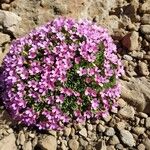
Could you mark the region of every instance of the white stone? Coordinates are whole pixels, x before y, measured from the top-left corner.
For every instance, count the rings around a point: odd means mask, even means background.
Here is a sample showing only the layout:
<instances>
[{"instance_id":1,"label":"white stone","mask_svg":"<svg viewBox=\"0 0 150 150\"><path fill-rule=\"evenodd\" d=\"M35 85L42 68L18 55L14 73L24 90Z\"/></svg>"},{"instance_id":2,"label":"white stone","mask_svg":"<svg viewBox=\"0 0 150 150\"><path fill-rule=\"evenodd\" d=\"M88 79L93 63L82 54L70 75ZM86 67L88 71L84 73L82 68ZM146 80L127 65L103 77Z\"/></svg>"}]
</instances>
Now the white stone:
<instances>
[{"instance_id":1,"label":"white stone","mask_svg":"<svg viewBox=\"0 0 150 150\"><path fill-rule=\"evenodd\" d=\"M145 34L150 34L150 25L141 25L141 27L140 28L142 33Z\"/></svg>"},{"instance_id":2,"label":"white stone","mask_svg":"<svg viewBox=\"0 0 150 150\"><path fill-rule=\"evenodd\" d=\"M11 134L10 135L5 137L1 140L0 141L0 150L17 150L16 143L15 145L16 140L15 136L13 133Z\"/></svg>"},{"instance_id":3,"label":"white stone","mask_svg":"<svg viewBox=\"0 0 150 150\"><path fill-rule=\"evenodd\" d=\"M135 146L136 143L131 133L127 130L121 130L120 133L121 138L122 142L128 146L132 147Z\"/></svg>"},{"instance_id":4,"label":"white stone","mask_svg":"<svg viewBox=\"0 0 150 150\"><path fill-rule=\"evenodd\" d=\"M80 130L79 133L81 135L84 137L87 137L87 132L86 128L84 128Z\"/></svg>"},{"instance_id":5,"label":"white stone","mask_svg":"<svg viewBox=\"0 0 150 150\"><path fill-rule=\"evenodd\" d=\"M135 110L134 109L132 106L126 105L128 106L123 107L125 108L120 109L119 114L125 118L133 118L135 114Z\"/></svg>"},{"instance_id":6,"label":"white stone","mask_svg":"<svg viewBox=\"0 0 150 150\"><path fill-rule=\"evenodd\" d=\"M52 150L56 150L57 148L57 141L55 137L50 135L48 136L47 136L39 141L38 143L39 147L43 148L41 149Z\"/></svg>"},{"instance_id":7,"label":"white stone","mask_svg":"<svg viewBox=\"0 0 150 150\"><path fill-rule=\"evenodd\" d=\"M70 139L68 143L71 150L78 150L79 146L79 142L77 140L73 139L71 139L71 141Z\"/></svg>"},{"instance_id":8,"label":"white stone","mask_svg":"<svg viewBox=\"0 0 150 150\"><path fill-rule=\"evenodd\" d=\"M149 117L147 118L146 119L146 128L150 128L150 117Z\"/></svg>"},{"instance_id":9,"label":"white stone","mask_svg":"<svg viewBox=\"0 0 150 150\"><path fill-rule=\"evenodd\" d=\"M32 145L31 141L28 141L28 142L24 144L23 150L32 150Z\"/></svg>"}]
</instances>

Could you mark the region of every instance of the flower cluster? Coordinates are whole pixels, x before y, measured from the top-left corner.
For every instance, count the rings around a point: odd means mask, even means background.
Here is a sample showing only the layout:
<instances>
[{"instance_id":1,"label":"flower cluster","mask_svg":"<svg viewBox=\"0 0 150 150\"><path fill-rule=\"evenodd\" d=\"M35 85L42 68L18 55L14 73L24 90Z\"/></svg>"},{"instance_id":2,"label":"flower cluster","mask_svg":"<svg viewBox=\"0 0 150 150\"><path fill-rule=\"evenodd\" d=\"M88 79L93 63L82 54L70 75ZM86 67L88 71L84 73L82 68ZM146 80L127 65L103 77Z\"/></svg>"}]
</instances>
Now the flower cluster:
<instances>
[{"instance_id":1,"label":"flower cluster","mask_svg":"<svg viewBox=\"0 0 150 150\"><path fill-rule=\"evenodd\" d=\"M123 72L123 68L121 62L116 53L116 47L113 42L106 29L98 26L96 24L86 20L77 22L72 19L58 18L34 30L27 35L12 42L9 52L5 58L2 65L3 70L1 76L1 81L4 80L5 88L2 93L3 103L14 119L28 126L35 126L41 129L60 129L67 123L73 120L80 122L84 121L87 119L105 117L111 109L116 109L117 106L116 99L120 94L120 87L116 80Z\"/></svg>"}]
</instances>

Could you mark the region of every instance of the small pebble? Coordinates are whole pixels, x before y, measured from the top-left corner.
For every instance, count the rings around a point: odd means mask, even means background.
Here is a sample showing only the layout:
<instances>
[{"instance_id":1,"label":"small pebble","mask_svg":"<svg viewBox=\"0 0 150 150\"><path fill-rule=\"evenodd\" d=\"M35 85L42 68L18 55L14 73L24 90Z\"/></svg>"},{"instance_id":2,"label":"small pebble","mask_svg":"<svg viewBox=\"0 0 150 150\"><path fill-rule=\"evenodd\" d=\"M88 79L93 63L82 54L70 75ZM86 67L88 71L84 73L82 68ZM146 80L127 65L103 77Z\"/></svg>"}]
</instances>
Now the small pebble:
<instances>
[{"instance_id":1,"label":"small pebble","mask_svg":"<svg viewBox=\"0 0 150 150\"><path fill-rule=\"evenodd\" d=\"M115 134L114 136L110 138L109 142L111 145L115 145L120 143L120 142L117 136Z\"/></svg>"},{"instance_id":2,"label":"small pebble","mask_svg":"<svg viewBox=\"0 0 150 150\"><path fill-rule=\"evenodd\" d=\"M142 112L139 112L138 116L139 114L139 117L143 118L147 118L148 116L148 115Z\"/></svg>"},{"instance_id":3,"label":"small pebble","mask_svg":"<svg viewBox=\"0 0 150 150\"><path fill-rule=\"evenodd\" d=\"M91 124L87 124L87 128L90 132L91 131L93 130L93 126Z\"/></svg>"},{"instance_id":4,"label":"small pebble","mask_svg":"<svg viewBox=\"0 0 150 150\"><path fill-rule=\"evenodd\" d=\"M71 128L70 127L66 127L64 130L64 134L65 136L69 136L71 133Z\"/></svg>"},{"instance_id":5,"label":"small pebble","mask_svg":"<svg viewBox=\"0 0 150 150\"><path fill-rule=\"evenodd\" d=\"M146 128L148 128L149 130L150 126L150 117L149 117L147 118L146 119Z\"/></svg>"},{"instance_id":6,"label":"small pebble","mask_svg":"<svg viewBox=\"0 0 150 150\"><path fill-rule=\"evenodd\" d=\"M145 145L143 144L139 144L137 148L139 149L137 150L145 150Z\"/></svg>"},{"instance_id":7,"label":"small pebble","mask_svg":"<svg viewBox=\"0 0 150 150\"><path fill-rule=\"evenodd\" d=\"M128 61L132 61L134 59L129 55L124 55L123 58Z\"/></svg>"},{"instance_id":8,"label":"small pebble","mask_svg":"<svg viewBox=\"0 0 150 150\"><path fill-rule=\"evenodd\" d=\"M140 120L140 124L143 125L145 124L145 119L144 118Z\"/></svg>"},{"instance_id":9,"label":"small pebble","mask_svg":"<svg viewBox=\"0 0 150 150\"><path fill-rule=\"evenodd\" d=\"M29 133L29 137L33 139L35 136L35 134L33 133Z\"/></svg>"},{"instance_id":10,"label":"small pebble","mask_svg":"<svg viewBox=\"0 0 150 150\"><path fill-rule=\"evenodd\" d=\"M109 122L110 121L112 117L109 115L105 117L103 117L103 118L105 122Z\"/></svg>"},{"instance_id":11,"label":"small pebble","mask_svg":"<svg viewBox=\"0 0 150 150\"><path fill-rule=\"evenodd\" d=\"M70 140L69 140L68 144L71 150L78 150L79 146L79 142L77 140L73 139L72 139Z\"/></svg>"},{"instance_id":12,"label":"small pebble","mask_svg":"<svg viewBox=\"0 0 150 150\"><path fill-rule=\"evenodd\" d=\"M87 132L86 128L84 128L80 130L79 133L81 135L84 137L87 137Z\"/></svg>"},{"instance_id":13,"label":"small pebble","mask_svg":"<svg viewBox=\"0 0 150 150\"><path fill-rule=\"evenodd\" d=\"M98 124L98 128L97 126L99 132L105 132L106 128L106 127L100 124Z\"/></svg>"},{"instance_id":14,"label":"small pebble","mask_svg":"<svg viewBox=\"0 0 150 150\"><path fill-rule=\"evenodd\" d=\"M109 136L113 136L115 133L115 132L114 128L110 127L106 129L105 134L105 135Z\"/></svg>"},{"instance_id":15,"label":"small pebble","mask_svg":"<svg viewBox=\"0 0 150 150\"><path fill-rule=\"evenodd\" d=\"M124 148L122 144L117 144L115 147L119 150L123 150L123 148Z\"/></svg>"}]
</instances>

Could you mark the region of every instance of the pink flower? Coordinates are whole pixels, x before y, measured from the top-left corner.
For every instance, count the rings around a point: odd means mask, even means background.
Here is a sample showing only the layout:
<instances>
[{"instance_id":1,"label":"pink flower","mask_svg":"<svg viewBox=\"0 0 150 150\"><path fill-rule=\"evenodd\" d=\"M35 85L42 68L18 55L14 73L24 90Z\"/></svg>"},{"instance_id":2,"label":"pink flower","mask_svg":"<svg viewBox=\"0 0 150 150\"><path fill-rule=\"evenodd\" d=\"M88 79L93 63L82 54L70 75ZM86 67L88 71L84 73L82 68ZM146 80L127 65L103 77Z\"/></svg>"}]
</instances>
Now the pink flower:
<instances>
[{"instance_id":1,"label":"pink flower","mask_svg":"<svg viewBox=\"0 0 150 150\"><path fill-rule=\"evenodd\" d=\"M90 111L86 111L85 113L84 111L84 117L87 117L85 118L90 119L92 117L92 113Z\"/></svg>"},{"instance_id":2,"label":"pink flower","mask_svg":"<svg viewBox=\"0 0 150 150\"><path fill-rule=\"evenodd\" d=\"M65 99L64 95L61 94L60 96L56 96L56 102L61 103L65 102L64 101L64 97Z\"/></svg>"},{"instance_id":3,"label":"pink flower","mask_svg":"<svg viewBox=\"0 0 150 150\"><path fill-rule=\"evenodd\" d=\"M93 80L91 78L87 77L85 80L86 83L89 83Z\"/></svg>"},{"instance_id":4,"label":"pink flower","mask_svg":"<svg viewBox=\"0 0 150 150\"><path fill-rule=\"evenodd\" d=\"M89 68L88 67L87 72L89 76L93 76L95 73L95 69L93 68Z\"/></svg>"},{"instance_id":5,"label":"pink flower","mask_svg":"<svg viewBox=\"0 0 150 150\"><path fill-rule=\"evenodd\" d=\"M91 103L92 108L95 110L97 109L99 105L99 102L96 98L92 100Z\"/></svg>"},{"instance_id":6,"label":"pink flower","mask_svg":"<svg viewBox=\"0 0 150 150\"><path fill-rule=\"evenodd\" d=\"M77 69L77 74L78 72L79 76L82 76L86 74L87 72L85 71L87 70L80 67L78 71Z\"/></svg>"},{"instance_id":7,"label":"pink flower","mask_svg":"<svg viewBox=\"0 0 150 150\"><path fill-rule=\"evenodd\" d=\"M76 57L75 59L75 63L78 64L80 63L81 57Z\"/></svg>"},{"instance_id":8,"label":"pink flower","mask_svg":"<svg viewBox=\"0 0 150 150\"><path fill-rule=\"evenodd\" d=\"M90 95L91 89L92 88L87 87L85 91L85 94L86 96Z\"/></svg>"},{"instance_id":9,"label":"pink flower","mask_svg":"<svg viewBox=\"0 0 150 150\"><path fill-rule=\"evenodd\" d=\"M72 121L72 118L76 118L76 122L82 122L88 119L98 119L101 117L106 117L111 109L116 109L117 107L116 100L120 95L121 90L119 85L116 81L113 86L109 86L110 78L114 76L115 80L124 73L121 61L117 55L116 47L112 39L109 35L107 30L88 20L84 20L77 22L74 20L60 17L34 30L27 35L12 42L10 50L4 59L2 66L3 70L0 69L0 75L1 83L0 85L2 93L1 94L4 105L10 112L13 118L22 123L28 126L35 126L41 129L49 129L60 130L68 123ZM97 64L96 58L99 58L99 52L103 52L101 65ZM72 111L74 105L69 104L65 97L70 98L71 103L77 106L75 111ZM70 75L76 77L74 78L70 77ZM79 92L81 87L81 93Z\"/></svg>"},{"instance_id":10,"label":"pink flower","mask_svg":"<svg viewBox=\"0 0 150 150\"><path fill-rule=\"evenodd\" d=\"M103 112L102 115L102 117L105 118L110 114L106 111L107 112Z\"/></svg>"},{"instance_id":11,"label":"pink flower","mask_svg":"<svg viewBox=\"0 0 150 150\"><path fill-rule=\"evenodd\" d=\"M80 110L76 110L75 112L74 110L74 114L76 117L81 116L81 111Z\"/></svg>"},{"instance_id":12,"label":"pink flower","mask_svg":"<svg viewBox=\"0 0 150 150\"><path fill-rule=\"evenodd\" d=\"M62 88L60 89L61 93L68 95L66 96L71 96L73 93L73 91L69 88Z\"/></svg>"},{"instance_id":13,"label":"pink flower","mask_svg":"<svg viewBox=\"0 0 150 150\"><path fill-rule=\"evenodd\" d=\"M97 96L97 92L91 88L89 87L87 87L85 91L85 95L88 96L88 95L91 96L96 97Z\"/></svg>"}]
</instances>

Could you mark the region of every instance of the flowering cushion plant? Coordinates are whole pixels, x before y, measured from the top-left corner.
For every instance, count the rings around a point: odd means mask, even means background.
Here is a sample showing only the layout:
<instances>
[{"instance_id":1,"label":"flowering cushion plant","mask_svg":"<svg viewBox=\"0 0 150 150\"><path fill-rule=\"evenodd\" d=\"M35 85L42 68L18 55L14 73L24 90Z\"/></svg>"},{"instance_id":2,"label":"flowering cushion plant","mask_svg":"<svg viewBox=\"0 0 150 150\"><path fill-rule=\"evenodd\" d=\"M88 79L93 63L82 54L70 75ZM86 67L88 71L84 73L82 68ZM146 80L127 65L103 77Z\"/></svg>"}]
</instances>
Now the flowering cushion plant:
<instances>
[{"instance_id":1,"label":"flowering cushion plant","mask_svg":"<svg viewBox=\"0 0 150 150\"><path fill-rule=\"evenodd\" d=\"M87 120L87 119L105 117L111 109L116 109L117 105L116 100L120 94L120 89L119 85L116 81L123 71L121 61L116 54L116 47L113 43L112 38L108 35L107 30L96 25L96 24L86 20L78 22L72 19L58 18L34 30L27 35L12 42L9 52L5 58L2 65L1 81L4 80L5 89L3 89L2 95L3 103L14 119L29 126L36 126L40 129L61 129L63 125L73 120L80 122Z\"/></svg>"}]
</instances>

